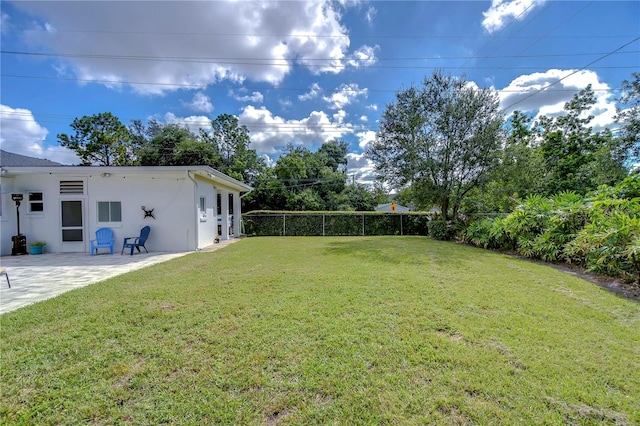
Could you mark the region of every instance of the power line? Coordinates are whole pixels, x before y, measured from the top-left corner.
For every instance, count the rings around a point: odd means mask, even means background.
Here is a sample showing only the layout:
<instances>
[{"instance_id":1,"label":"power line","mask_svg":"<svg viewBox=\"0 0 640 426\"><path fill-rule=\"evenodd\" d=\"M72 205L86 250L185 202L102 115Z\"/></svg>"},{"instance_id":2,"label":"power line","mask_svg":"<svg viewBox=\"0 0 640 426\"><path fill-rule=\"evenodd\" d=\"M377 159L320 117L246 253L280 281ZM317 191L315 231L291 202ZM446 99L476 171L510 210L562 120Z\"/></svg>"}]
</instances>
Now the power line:
<instances>
[{"instance_id":1,"label":"power line","mask_svg":"<svg viewBox=\"0 0 640 426\"><path fill-rule=\"evenodd\" d=\"M286 59L249 57L250 58L236 57L184 57L162 56L124 55L97 54L36 52L22 51L0 50L1 54L43 57L81 58L86 59L115 59L124 60L185 62L246 65L290 65L297 60ZM540 58L592 56L605 54L608 52L589 52L587 53L570 53L502 55L446 56L402 57L378 57L371 59L377 61L411 61L444 60L470 60L528 58L536 59ZM341 60L356 60L350 57L342 58L302 58L296 61L310 62L327 62ZM639 53L639 50L620 52L621 54ZM254 63L245 61L272 61L272 63ZM366 59L359 62L367 62Z\"/></svg>"},{"instance_id":2,"label":"power line","mask_svg":"<svg viewBox=\"0 0 640 426\"><path fill-rule=\"evenodd\" d=\"M453 40L486 38L493 39L505 38L512 39L522 39L535 38L538 36L502 36L498 35L476 36L452 35L396 34L375 34L371 35L355 34L328 34L306 33L302 32L298 33L270 33L272 34L258 33L204 32L167 31L113 30L85 29L62 29L56 28L54 32L62 34L75 34L79 33L94 34L148 35L187 36L222 37L256 37L301 38L336 39L348 37L350 39L455 39ZM617 35L613 34L599 35L588 34L584 35L575 34L573 35L562 35L551 37L555 39L594 39L627 38L632 35L622 34ZM16 31L29 32L37 32L51 34L50 29L40 28L22 28L16 27Z\"/></svg>"},{"instance_id":3,"label":"power line","mask_svg":"<svg viewBox=\"0 0 640 426\"><path fill-rule=\"evenodd\" d=\"M55 77L27 75L1 73L0 77L7 78L35 79L44 80L70 81L74 82L106 84L113 85L147 85L169 87L175 87L199 89L205 89L228 90L229 86L210 86L210 83L195 84L181 83L165 83L157 82L118 80L90 79ZM259 91L308 91L308 87L302 88L286 87L269 87L243 87L248 90ZM358 92L364 89L358 89L352 88L348 87L340 87L330 90L334 93L339 93ZM366 92L388 92L395 93L399 89L386 89L366 88ZM514 90L503 89L495 91L499 93L526 92L523 90ZM630 66L628 67L612 67L615 68L637 68L637 66Z\"/></svg>"},{"instance_id":4,"label":"power line","mask_svg":"<svg viewBox=\"0 0 640 426\"><path fill-rule=\"evenodd\" d=\"M636 38L628 42L614 50L589 63L582 67L570 73L554 82L547 85L541 88L519 100L511 104L504 108L505 112L506 111L541 92L544 91L569 77L576 74L581 71L585 70L586 68L603 59L614 54L624 48L639 40L640 40L640 37L636 37Z\"/></svg>"}]
</instances>

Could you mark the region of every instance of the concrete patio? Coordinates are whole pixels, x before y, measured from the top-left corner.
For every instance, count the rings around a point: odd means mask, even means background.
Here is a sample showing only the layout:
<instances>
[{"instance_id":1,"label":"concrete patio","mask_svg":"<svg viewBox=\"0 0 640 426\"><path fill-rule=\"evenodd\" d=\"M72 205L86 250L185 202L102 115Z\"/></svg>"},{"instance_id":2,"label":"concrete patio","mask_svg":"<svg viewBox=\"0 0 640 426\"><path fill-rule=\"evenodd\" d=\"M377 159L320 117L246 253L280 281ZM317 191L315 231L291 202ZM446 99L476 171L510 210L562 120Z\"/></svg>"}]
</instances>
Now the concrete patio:
<instances>
[{"instance_id":1,"label":"concrete patio","mask_svg":"<svg viewBox=\"0 0 640 426\"><path fill-rule=\"evenodd\" d=\"M0 258L0 266L5 267L11 283L11 288L8 288L5 276L0 276L0 315L31 304L49 299L76 288L83 287L118 275L189 254L188 252L174 253L145 252L141 254L130 255L117 253L92 256L86 253L29 255L15 256L4 256ZM202 250L211 251L220 249L240 239L229 239Z\"/></svg>"}]
</instances>

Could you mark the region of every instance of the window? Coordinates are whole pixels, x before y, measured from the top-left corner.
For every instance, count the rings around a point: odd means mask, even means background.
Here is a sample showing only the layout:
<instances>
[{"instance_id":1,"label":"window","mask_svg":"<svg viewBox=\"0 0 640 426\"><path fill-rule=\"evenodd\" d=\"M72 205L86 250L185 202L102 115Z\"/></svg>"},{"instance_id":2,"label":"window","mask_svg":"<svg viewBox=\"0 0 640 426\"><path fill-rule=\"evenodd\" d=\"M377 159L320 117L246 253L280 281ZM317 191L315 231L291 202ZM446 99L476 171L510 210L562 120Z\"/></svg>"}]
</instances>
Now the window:
<instances>
[{"instance_id":1,"label":"window","mask_svg":"<svg viewBox=\"0 0 640 426\"><path fill-rule=\"evenodd\" d=\"M28 192L29 213L41 213L44 211L43 194L42 192Z\"/></svg>"},{"instance_id":2,"label":"window","mask_svg":"<svg viewBox=\"0 0 640 426\"><path fill-rule=\"evenodd\" d=\"M205 221L207 216L206 213L206 197L202 196L199 199L199 214L201 221Z\"/></svg>"},{"instance_id":3,"label":"window","mask_svg":"<svg viewBox=\"0 0 640 426\"><path fill-rule=\"evenodd\" d=\"M121 202L117 201L111 201L107 202L98 202L98 222L122 222Z\"/></svg>"}]
</instances>

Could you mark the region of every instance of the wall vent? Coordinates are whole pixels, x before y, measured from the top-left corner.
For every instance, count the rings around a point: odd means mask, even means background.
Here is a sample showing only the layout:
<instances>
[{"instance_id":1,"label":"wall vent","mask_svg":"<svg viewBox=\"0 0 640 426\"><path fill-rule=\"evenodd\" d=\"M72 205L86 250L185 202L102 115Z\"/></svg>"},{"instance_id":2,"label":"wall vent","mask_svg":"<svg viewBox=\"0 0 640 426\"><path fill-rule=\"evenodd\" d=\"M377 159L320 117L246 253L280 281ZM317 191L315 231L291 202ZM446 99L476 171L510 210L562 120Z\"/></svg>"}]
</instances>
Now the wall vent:
<instances>
[{"instance_id":1,"label":"wall vent","mask_svg":"<svg viewBox=\"0 0 640 426\"><path fill-rule=\"evenodd\" d=\"M60 194L84 194L84 181L60 181Z\"/></svg>"}]
</instances>

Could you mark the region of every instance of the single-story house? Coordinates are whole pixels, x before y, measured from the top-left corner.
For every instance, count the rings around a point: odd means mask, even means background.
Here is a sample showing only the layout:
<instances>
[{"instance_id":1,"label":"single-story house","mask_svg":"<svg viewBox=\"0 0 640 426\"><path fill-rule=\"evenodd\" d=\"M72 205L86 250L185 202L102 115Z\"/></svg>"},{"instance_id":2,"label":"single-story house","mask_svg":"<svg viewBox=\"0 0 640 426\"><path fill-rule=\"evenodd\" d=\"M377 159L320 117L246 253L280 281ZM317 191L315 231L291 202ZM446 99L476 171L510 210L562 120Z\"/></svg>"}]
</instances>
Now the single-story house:
<instances>
[{"instance_id":1,"label":"single-story house","mask_svg":"<svg viewBox=\"0 0 640 426\"><path fill-rule=\"evenodd\" d=\"M39 160L2 151L0 159L0 247L2 256L12 254L13 236L24 235L28 244L35 241L46 241L46 251L54 253L77 252L90 253L90 240L95 238L95 230L104 227L112 228L114 234L116 251L120 251L125 237L136 237L147 224L152 228L146 246L150 251L169 252L195 251L213 244L217 239L222 240L241 236L241 197L251 191L251 187L208 166L164 166L142 167L65 166L50 162L43 164ZM14 199L22 196L19 207Z\"/></svg>"}]
</instances>

